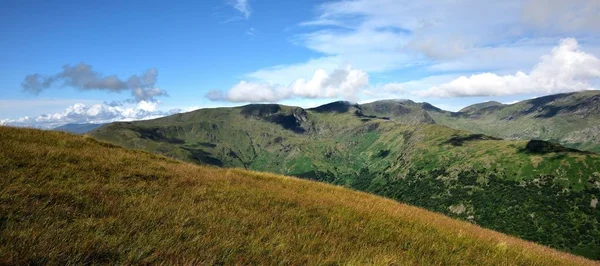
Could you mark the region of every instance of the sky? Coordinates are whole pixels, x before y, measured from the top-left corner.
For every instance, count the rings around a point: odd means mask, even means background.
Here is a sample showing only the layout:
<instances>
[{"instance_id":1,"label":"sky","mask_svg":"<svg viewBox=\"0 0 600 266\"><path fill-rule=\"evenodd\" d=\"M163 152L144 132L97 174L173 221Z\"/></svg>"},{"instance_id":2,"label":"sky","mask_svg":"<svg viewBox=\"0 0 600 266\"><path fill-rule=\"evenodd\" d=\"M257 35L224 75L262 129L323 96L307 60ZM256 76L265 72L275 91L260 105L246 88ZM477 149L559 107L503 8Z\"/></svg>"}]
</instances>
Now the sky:
<instances>
[{"instance_id":1,"label":"sky","mask_svg":"<svg viewBox=\"0 0 600 266\"><path fill-rule=\"evenodd\" d=\"M383 99L409 99L419 102L428 102L443 109L455 111L471 104L493 100L508 104L543 95L600 88L600 0L516 0L494 1L466 0L314 0L292 1L266 0L139 1L3 0L0 14L0 124L44 128L50 128L69 123L100 123L154 118L197 109L258 103L276 103L306 107L312 107L338 100L363 103Z\"/></svg>"}]
</instances>

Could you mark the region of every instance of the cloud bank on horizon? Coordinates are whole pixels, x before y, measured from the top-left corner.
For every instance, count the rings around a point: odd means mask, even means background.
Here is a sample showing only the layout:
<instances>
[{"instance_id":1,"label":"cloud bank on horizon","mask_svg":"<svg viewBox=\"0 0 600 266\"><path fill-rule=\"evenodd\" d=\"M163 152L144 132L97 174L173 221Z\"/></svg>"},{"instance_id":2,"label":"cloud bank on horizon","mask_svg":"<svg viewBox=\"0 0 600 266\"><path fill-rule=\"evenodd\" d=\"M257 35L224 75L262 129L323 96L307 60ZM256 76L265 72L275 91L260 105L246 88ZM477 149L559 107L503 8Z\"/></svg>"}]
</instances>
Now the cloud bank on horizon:
<instances>
[{"instance_id":1,"label":"cloud bank on horizon","mask_svg":"<svg viewBox=\"0 0 600 266\"><path fill-rule=\"evenodd\" d=\"M128 121L152 119L191 110L174 109L167 111L158 110L158 106L159 102L140 101L133 106L129 106L125 103L120 102L116 102L96 104L89 104L77 103L71 106L67 107L65 111L51 114L45 114L35 117L29 117L27 116L16 119L4 119L0 120L0 125L5 125L27 127L33 127L47 129L55 128L62 125L71 123L78 124L93 123L98 124L107 123L115 121Z\"/></svg>"}]
</instances>

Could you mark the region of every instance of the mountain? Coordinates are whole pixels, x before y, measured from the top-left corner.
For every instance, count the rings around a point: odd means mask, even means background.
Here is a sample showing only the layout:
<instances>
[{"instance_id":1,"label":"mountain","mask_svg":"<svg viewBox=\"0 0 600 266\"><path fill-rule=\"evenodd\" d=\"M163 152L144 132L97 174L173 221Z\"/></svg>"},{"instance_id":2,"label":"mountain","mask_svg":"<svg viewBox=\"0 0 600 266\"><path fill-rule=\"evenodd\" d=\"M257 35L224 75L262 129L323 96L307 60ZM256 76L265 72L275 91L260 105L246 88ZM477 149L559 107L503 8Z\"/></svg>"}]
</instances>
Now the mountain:
<instances>
[{"instance_id":1,"label":"mountain","mask_svg":"<svg viewBox=\"0 0 600 266\"><path fill-rule=\"evenodd\" d=\"M467 107L457 112L429 112L436 123L459 129L467 130L476 133L485 134L497 137L515 139L538 139L556 142L569 147L596 152L600 152L600 91L582 91L584 92L569 93L545 96L508 105L493 103L479 104Z\"/></svg>"},{"instance_id":2,"label":"mountain","mask_svg":"<svg viewBox=\"0 0 600 266\"><path fill-rule=\"evenodd\" d=\"M84 134L101 126L105 124L95 124L91 123L83 124L79 124L69 123L52 129L52 130L59 131L67 132L77 134Z\"/></svg>"},{"instance_id":3,"label":"mountain","mask_svg":"<svg viewBox=\"0 0 600 266\"><path fill-rule=\"evenodd\" d=\"M499 265L598 265L593 262L414 207L340 187L283 176L232 169L223 169L193 165L140 151L128 150L81 136L58 132L0 127L0 232L0 264L11 265L46 264L346 264L404 265L423 264L429 265L450 264Z\"/></svg>"},{"instance_id":4,"label":"mountain","mask_svg":"<svg viewBox=\"0 0 600 266\"><path fill-rule=\"evenodd\" d=\"M377 117L377 116L395 120L404 124L419 124L423 123L428 124L434 124L435 122L429 113L421 105L409 100L384 100L360 105L360 107L365 114Z\"/></svg>"},{"instance_id":5,"label":"mountain","mask_svg":"<svg viewBox=\"0 0 600 266\"><path fill-rule=\"evenodd\" d=\"M435 114L444 112L432 105L403 100L379 102L362 105L346 102L336 102L310 109L272 104L263 105L255 104L231 108L204 109L146 121L111 123L89 133L92 137L129 148L145 150L194 163L226 167L234 167L290 175L334 184L373 193L468 221L492 229L591 258L600 259L600 214L596 203L600 194L600 156L544 141L507 140L438 125Z\"/></svg>"},{"instance_id":6,"label":"mountain","mask_svg":"<svg viewBox=\"0 0 600 266\"><path fill-rule=\"evenodd\" d=\"M487 101L489 102L485 102L471 105L460 110L459 113L473 113L483 109L488 109L488 110L501 107L505 105L501 103L496 101Z\"/></svg>"}]
</instances>

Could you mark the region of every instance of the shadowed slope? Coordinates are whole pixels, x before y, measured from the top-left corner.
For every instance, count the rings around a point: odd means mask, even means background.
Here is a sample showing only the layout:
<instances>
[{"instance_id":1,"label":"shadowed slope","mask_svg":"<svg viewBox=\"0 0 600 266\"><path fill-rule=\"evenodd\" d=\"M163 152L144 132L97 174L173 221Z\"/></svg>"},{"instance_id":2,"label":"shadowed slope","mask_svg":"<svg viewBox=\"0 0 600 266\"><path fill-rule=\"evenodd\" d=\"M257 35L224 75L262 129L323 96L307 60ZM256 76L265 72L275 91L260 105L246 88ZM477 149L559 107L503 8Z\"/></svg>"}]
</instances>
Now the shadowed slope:
<instances>
[{"instance_id":1,"label":"shadowed slope","mask_svg":"<svg viewBox=\"0 0 600 266\"><path fill-rule=\"evenodd\" d=\"M67 132L77 134L84 134L99 127L103 125L104 124L95 124L91 123L85 124L75 124L69 123L71 124L67 124L53 128L52 130L59 131Z\"/></svg>"},{"instance_id":2,"label":"shadowed slope","mask_svg":"<svg viewBox=\"0 0 600 266\"><path fill-rule=\"evenodd\" d=\"M170 263L175 264L371 264L434 265L438 264L511 265L593 265L594 262L563 253L426 211L367 194L329 185L269 174L198 166L168 159L144 152L127 150L87 138L56 132L0 127L0 264Z\"/></svg>"}]
</instances>

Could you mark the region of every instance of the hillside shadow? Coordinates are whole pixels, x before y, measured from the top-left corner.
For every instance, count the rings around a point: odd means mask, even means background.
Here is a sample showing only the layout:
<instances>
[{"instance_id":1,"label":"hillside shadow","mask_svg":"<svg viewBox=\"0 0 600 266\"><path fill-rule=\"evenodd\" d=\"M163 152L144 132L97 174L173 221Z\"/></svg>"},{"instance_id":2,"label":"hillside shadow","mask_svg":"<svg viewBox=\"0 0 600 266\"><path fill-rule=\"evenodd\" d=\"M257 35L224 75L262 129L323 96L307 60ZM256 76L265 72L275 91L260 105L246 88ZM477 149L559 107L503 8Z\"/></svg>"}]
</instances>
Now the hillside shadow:
<instances>
[{"instance_id":1,"label":"hillside shadow","mask_svg":"<svg viewBox=\"0 0 600 266\"><path fill-rule=\"evenodd\" d=\"M240 113L246 117L255 117L263 120L269 122L277 124L283 127L284 129L292 131L295 133L302 134L307 131L301 126L301 122L293 113L289 114L285 114L282 110L281 106L276 104L251 104L242 107ZM302 110L300 115L305 116L305 114L301 114L305 110Z\"/></svg>"},{"instance_id":2,"label":"hillside shadow","mask_svg":"<svg viewBox=\"0 0 600 266\"><path fill-rule=\"evenodd\" d=\"M214 157L209 153L202 150L195 149L191 148L183 147L182 148L190 153L193 159L199 162L210 165L222 167L224 164L222 161Z\"/></svg>"},{"instance_id":3,"label":"hillside shadow","mask_svg":"<svg viewBox=\"0 0 600 266\"><path fill-rule=\"evenodd\" d=\"M281 106L277 104L251 104L249 105L243 106L240 112L242 115L247 116L256 116L263 117L275 114L281 110Z\"/></svg>"},{"instance_id":4,"label":"hillside shadow","mask_svg":"<svg viewBox=\"0 0 600 266\"><path fill-rule=\"evenodd\" d=\"M461 146L466 142L470 141L491 140L501 140L503 139L499 138L488 136L481 134L470 134L472 135L464 136L455 136L451 138L442 144L450 144L454 146Z\"/></svg>"},{"instance_id":5,"label":"hillside shadow","mask_svg":"<svg viewBox=\"0 0 600 266\"><path fill-rule=\"evenodd\" d=\"M166 136L161 133L158 129L154 128L137 128L136 130L140 135L143 138L153 140L153 141L162 142L174 144L181 144L185 143L183 140Z\"/></svg>"},{"instance_id":6,"label":"hillside shadow","mask_svg":"<svg viewBox=\"0 0 600 266\"><path fill-rule=\"evenodd\" d=\"M266 120L270 122L278 124L284 128L284 129L292 131L295 133L301 134L306 132L306 129L303 128L300 123L294 115L288 115L278 114L272 116Z\"/></svg>"},{"instance_id":7,"label":"hillside shadow","mask_svg":"<svg viewBox=\"0 0 600 266\"><path fill-rule=\"evenodd\" d=\"M530 140L525 147L519 150L520 153L536 154L561 153L568 152L583 154L593 154L592 152L577 150L577 149L565 147L559 144L547 141L539 140Z\"/></svg>"}]
</instances>

